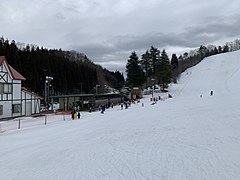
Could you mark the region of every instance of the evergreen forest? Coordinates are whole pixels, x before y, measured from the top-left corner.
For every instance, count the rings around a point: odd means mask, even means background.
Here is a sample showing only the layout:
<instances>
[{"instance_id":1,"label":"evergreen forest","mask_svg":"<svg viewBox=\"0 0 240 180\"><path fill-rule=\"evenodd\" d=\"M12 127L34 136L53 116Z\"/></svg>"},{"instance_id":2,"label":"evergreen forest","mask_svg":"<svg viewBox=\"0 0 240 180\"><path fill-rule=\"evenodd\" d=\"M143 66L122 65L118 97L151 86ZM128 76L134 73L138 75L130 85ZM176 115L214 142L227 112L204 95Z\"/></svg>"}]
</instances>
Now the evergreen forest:
<instances>
[{"instance_id":1,"label":"evergreen forest","mask_svg":"<svg viewBox=\"0 0 240 180\"><path fill-rule=\"evenodd\" d=\"M135 51L132 52L127 62L126 67L126 72L127 76L126 83L129 87L136 87L136 86L145 88L152 87L157 84L161 86L161 91L167 91L168 85L172 82L177 83L177 79L179 78L179 75L187 69L194 66L200 62L206 57L219 54L224 53L231 51L235 51L240 49L240 40L238 38L232 42L228 42L221 46L208 45L208 46L201 45L198 49L192 50L189 52L185 52L177 56L176 54L172 54L171 58L169 58L167 52L163 49L161 52L157 47L152 46L143 54L139 57Z\"/></svg>"},{"instance_id":2,"label":"evergreen forest","mask_svg":"<svg viewBox=\"0 0 240 180\"><path fill-rule=\"evenodd\" d=\"M26 81L22 81L22 86L26 87L31 91L38 93L43 96L44 94L44 88L46 76L50 76L54 78L51 83L50 95L54 95L76 93L96 93L96 85L104 87L105 86L111 87L117 89L121 88L124 83L124 79L123 74L118 71L112 72L105 69L100 66L95 64L90 60L84 54L73 51L64 51L60 49L48 49L32 45L25 45L18 43L14 41L9 42L9 40L2 37L0 40L0 56L5 56L9 64L26 78Z\"/></svg>"}]
</instances>

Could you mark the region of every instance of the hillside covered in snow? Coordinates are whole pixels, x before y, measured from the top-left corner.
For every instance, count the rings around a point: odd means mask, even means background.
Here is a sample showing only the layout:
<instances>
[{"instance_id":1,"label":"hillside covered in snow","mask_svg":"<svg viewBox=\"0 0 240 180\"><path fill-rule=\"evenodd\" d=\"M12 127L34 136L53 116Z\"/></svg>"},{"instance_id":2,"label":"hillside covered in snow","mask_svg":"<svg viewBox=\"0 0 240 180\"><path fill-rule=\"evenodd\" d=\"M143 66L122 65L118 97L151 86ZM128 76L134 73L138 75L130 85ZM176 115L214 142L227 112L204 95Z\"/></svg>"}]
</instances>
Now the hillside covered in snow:
<instances>
[{"instance_id":1,"label":"hillside covered in snow","mask_svg":"<svg viewBox=\"0 0 240 180\"><path fill-rule=\"evenodd\" d=\"M238 77L240 77L240 51L208 57L196 66L182 73L178 84L171 85L169 93L174 97L170 99L165 99L166 94L153 93L155 97L161 96L163 100L151 106L150 96L146 96L139 104L133 104L127 109L122 110L117 106L112 109L108 109L104 115L99 112L89 113L83 113L80 120L61 121L46 126L41 125L14 131L7 131L0 133L0 167L1 171L0 180L31 179L37 180L50 179L72 179L76 180L83 179L116 179L143 180L147 179L190 180L215 179L220 180L240 180L240 110L239 106L240 98L239 92L240 88ZM212 90L214 95L209 96ZM56 119L62 117L55 115Z\"/></svg>"}]
</instances>

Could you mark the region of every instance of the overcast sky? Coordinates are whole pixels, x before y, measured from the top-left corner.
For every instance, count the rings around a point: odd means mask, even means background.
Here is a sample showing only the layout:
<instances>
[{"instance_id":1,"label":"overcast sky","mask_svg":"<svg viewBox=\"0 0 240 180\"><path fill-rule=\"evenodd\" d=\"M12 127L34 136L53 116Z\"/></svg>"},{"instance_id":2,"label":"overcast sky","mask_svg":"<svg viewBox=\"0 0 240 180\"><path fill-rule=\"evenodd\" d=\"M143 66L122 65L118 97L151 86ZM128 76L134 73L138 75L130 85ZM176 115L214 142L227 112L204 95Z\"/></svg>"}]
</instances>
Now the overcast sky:
<instances>
[{"instance_id":1,"label":"overcast sky","mask_svg":"<svg viewBox=\"0 0 240 180\"><path fill-rule=\"evenodd\" d=\"M240 37L240 0L127 0L24 0L0 0L0 35L11 40L28 44L34 44L48 48L61 48L64 50L76 50L85 54L94 62L110 70L119 70L123 72L129 56L132 51L136 51L139 56L153 45L161 50L165 48L170 58L172 53L177 53L204 45L212 44L221 45L228 41L233 40Z\"/></svg>"}]
</instances>

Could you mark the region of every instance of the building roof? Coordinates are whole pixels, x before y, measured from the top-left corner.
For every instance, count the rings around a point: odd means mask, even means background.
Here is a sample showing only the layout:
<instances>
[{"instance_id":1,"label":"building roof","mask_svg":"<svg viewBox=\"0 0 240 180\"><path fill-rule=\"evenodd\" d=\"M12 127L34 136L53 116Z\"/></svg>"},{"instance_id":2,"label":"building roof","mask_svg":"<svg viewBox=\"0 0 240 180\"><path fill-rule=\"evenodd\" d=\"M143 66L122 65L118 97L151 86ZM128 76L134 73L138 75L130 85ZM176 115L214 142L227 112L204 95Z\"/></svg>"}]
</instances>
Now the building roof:
<instances>
[{"instance_id":1,"label":"building roof","mask_svg":"<svg viewBox=\"0 0 240 180\"><path fill-rule=\"evenodd\" d=\"M26 78L24 77L12 67L8 64L9 69L12 75L13 79L18 80L26 80Z\"/></svg>"},{"instance_id":2,"label":"building roof","mask_svg":"<svg viewBox=\"0 0 240 180\"><path fill-rule=\"evenodd\" d=\"M115 96L119 95L118 96L122 94L118 93L105 93L103 94L72 94L58 95L51 95L48 97L53 98L60 98L75 97L100 97L102 96L107 97L115 95Z\"/></svg>"},{"instance_id":3,"label":"building roof","mask_svg":"<svg viewBox=\"0 0 240 180\"><path fill-rule=\"evenodd\" d=\"M0 56L0 64L1 66L4 60L5 62L5 59L6 61L5 56Z\"/></svg>"},{"instance_id":4,"label":"building roof","mask_svg":"<svg viewBox=\"0 0 240 180\"><path fill-rule=\"evenodd\" d=\"M40 99L45 99L43 97L35 93L30 91L26 88L25 87L21 87L21 89L22 91L27 93L31 95L39 98Z\"/></svg>"},{"instance_id":5,"label":"building roof","mask_svg":"<svg viewBox=\"0 0 240 180\"><path fill-rule=\"evenodd\" d=\"M21 74L8 64L6 59L5 56L0 56L0 64L1 66L4 61L5 61L12 76L14 80L26 80L26 78L21 75Z\"/></svg>"}]
</instances>

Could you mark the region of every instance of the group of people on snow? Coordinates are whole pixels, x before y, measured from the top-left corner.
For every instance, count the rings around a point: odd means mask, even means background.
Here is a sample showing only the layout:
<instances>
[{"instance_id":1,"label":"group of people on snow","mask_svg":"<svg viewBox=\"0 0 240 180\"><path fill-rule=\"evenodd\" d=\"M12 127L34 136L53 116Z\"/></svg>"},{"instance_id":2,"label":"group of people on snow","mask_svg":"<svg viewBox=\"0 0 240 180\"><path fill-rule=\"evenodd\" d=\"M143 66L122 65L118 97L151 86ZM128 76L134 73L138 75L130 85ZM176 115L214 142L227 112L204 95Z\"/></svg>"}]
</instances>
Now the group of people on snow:
<instances>
[{"instance_id":1,"label":"group of people on snow","mask_svg":"<svg viewBox=\"0 0 240 180\"><path fill-rule=\"evenodd\" d=\"M78 118L79 120L81 115L80 112L81 111L76 111L74 110L72 111L71 112L71 116L73 120Z\"/></svg>"},{"instance_id":2,"label":"group of people on snow","mask_svg":"<svg viewBox=\"0 0 240 180\"><path fill-rule=\"evenodd\" d=\"M119 105L121 110L126 109L127 109L132 105L130 104L135 104L135 103L139 104L140 103L140 99L136 99L138 100L127 100L129 101L118 102ZM109 107L113 108L114 104L112 103L107 103L109 104L105 104L99 105L98 109L101 114L104 114L105 110L109 108ZM75 109L71 111L71 116L73 120L76 119L80 119L81 116L80 109L77 110ZM151 100L152 103L156 103L159 100L165 100L159 95L156 97L152 97ZM94 111L94 107L93 105L89 105L89 111L90 113ZM168 93L168 98L172 98L173 97L169 94ZM141 106L144 107L144 103L142 101Z\"/></svg>"}]
</instances>

